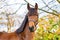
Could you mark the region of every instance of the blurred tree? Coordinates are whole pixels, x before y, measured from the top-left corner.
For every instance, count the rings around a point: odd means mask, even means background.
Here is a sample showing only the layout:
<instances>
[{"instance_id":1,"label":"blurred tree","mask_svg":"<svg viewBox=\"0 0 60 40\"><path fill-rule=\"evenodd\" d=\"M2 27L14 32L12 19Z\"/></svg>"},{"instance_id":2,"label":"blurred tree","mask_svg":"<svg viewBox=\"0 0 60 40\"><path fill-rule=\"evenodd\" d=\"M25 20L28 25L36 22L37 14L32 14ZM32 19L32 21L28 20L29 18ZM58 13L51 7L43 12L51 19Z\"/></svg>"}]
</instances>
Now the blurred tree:
<instances>
[{"instance_id":1,"label":"blurred tree","mask_svg":"<svg viewBox=\"0 0 60 40\"><path fill-rule=\"evenodd\" d=\"M58 3L60 3L60 0L57 0Z\"/></svg>"}]
</instances>

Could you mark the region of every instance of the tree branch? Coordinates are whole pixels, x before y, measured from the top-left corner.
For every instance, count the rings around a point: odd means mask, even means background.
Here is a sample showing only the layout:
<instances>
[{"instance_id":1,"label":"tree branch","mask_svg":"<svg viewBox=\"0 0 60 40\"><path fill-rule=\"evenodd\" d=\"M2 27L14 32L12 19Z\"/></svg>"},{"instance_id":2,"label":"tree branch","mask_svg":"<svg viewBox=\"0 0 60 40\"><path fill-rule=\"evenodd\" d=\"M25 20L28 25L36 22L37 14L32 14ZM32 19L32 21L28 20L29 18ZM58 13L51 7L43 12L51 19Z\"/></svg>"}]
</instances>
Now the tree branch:
<instances>
[{"instance_id":1,"label":"tree branch","mask_svg":"<svg viewBox=\"0 0 60 40\"><path fill-rule=\"evenodd\" d=\"M56 10L52 9L42 0L42 1L47 7L53 11L53 12L58 13Z\"/></svg>"},{"instance_id":2,"label":"tree branch","mask_svg":"<svg viewBox=\"0 0 60 40\"><path fill-rule=\"evenodd\" d=\"M55 14L58 12L54 13L55 11L53 9L54 12L49 12L45 10L39 8L37 9L45 12L51 14L58 16L58 14ZM29 1L23 0L27 3L29 3L33 8L34 6L33 5L28 2ZM51 9L51 8L50 7L50 9Z\"/></svg>"}]
</instances>

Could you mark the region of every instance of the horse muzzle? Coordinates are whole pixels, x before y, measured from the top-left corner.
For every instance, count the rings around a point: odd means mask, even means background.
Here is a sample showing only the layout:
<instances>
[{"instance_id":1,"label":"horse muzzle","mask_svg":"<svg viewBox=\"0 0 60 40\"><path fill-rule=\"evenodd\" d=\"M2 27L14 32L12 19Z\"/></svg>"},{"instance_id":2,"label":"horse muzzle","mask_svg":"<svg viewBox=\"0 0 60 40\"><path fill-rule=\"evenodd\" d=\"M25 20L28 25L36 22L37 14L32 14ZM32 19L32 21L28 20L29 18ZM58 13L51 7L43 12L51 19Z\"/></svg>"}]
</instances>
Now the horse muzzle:
<instances>
[{"instance_id":1,"label":"horse muzzle","mask_svg":"<svg viewBox=\"0 0 60 40\"><path fill-rule=\"evenodd\" d=\"M34 27L32 26L33 27L29 27L30 32L34 32Z\"/></svg>"}]
</instances>

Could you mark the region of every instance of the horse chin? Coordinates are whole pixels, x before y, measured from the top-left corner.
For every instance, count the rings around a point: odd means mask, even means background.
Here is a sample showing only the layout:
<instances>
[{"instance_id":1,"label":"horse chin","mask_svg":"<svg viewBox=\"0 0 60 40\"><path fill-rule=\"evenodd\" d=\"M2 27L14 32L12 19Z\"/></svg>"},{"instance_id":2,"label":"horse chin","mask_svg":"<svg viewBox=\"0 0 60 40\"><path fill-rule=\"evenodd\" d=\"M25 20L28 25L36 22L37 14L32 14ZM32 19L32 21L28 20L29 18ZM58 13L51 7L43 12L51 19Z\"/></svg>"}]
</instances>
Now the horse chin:
<instances>
[{"instance_id":1,"label":"horse chin","mask_svg":"<svg viewBox=\"0 0 60 40\"><path fill-rule=\"evenodd\" d=\"M30 32L34 32L34 27L29 27Z\"/></svg>"}]
</instances>

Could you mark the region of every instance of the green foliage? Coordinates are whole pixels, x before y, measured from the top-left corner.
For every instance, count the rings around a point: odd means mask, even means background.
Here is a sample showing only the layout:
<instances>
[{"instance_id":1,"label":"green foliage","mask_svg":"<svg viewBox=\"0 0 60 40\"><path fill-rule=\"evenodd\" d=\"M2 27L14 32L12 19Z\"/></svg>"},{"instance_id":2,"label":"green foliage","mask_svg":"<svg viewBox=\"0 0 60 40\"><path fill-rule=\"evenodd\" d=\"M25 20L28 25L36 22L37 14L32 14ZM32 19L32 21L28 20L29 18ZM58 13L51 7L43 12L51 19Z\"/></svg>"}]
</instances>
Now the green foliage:
<instances>
[{"instance_id":1,"label":"green foliage","mask_svg":"<svg viewBox=\"0 0 60 40\"><path fill-rule=\"evenodd\" d=\"M36 30L36 34L34 40L60 40L60 33L59 35L60 30L59 25L60 27L60 19L58 20L54 18L56 17L51 17L50 19L50 15L46 23L45 18L47 17L44 17L40 20L39 18L39 25L38 23L39 28ZM43 23L41 25L41 22L45 22ZM43 28L47 27L46 28L46 29ZM58 21L55 21L56 20ZM56 33L57 32L59 33Z\"/></svg>"}]
</instances>

